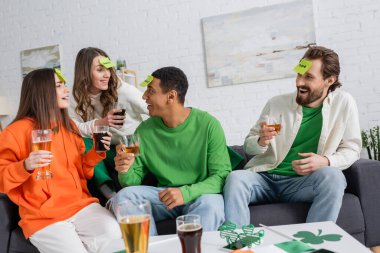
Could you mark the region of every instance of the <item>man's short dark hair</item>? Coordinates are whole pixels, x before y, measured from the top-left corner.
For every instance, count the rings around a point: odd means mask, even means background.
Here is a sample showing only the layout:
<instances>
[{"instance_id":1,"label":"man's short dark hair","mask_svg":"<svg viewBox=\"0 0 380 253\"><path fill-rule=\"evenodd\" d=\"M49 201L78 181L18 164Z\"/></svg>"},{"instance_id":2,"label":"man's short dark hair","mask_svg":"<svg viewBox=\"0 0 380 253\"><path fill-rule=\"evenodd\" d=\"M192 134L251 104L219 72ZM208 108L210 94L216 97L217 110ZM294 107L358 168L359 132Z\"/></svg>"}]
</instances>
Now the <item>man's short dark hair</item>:
<instances>
[{"instance_id":1,"label":"man's short dark hair","mask_svg":"<svg viewBox=\"0 0 380 253\"><path fill-rule=\"evenodd\" d=\"M164 67L157 70L152 73L152 76L158 79L160 79L160 86L163 91L163 92L167 92L171 90L175 90L176 91L178 95L178 99L181 104L184 104L187 91L188 87L188 81L186 76L182 70L178 68L170 66L171 67Z\"/></svg>"},{"instance_id":2,"label":"man's short dark hair","mask_svg":"<svg viewBox=\"0 0 380 253\"><path fill-rule=\"evenodd\" d=\"M324 79L328 78L332 76L336 76L336 80L335 83L330 86L329 91L333 91L337 88L342 86L342 85L339 80L340 68L339 58L337 54L337 53L330 49L320 46L311 46L305 53L303 57L312 60L321 59L322 63L322 66L321 71Z\"/></svg>"}]
</instances>

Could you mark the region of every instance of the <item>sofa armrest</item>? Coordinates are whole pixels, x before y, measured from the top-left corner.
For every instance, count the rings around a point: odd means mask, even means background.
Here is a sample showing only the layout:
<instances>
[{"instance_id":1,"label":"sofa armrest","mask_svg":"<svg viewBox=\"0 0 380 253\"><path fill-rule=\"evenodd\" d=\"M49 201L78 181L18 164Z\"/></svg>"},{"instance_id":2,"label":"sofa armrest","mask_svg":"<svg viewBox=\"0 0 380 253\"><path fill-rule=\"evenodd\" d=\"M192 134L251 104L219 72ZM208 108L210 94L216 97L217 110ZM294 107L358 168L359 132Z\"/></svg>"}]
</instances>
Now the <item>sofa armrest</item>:
<instances>
[{"instance_id":1,"label":"sofa armrest","mask_svg":"<svg viewBox=\"0 0 380 253\"><path fill-rule=\"evenodd\" d=\"M380 245L380 211L380 162L378 161L366 159L360 159L344 172L347 182L347 191L359 197L364 217L365 225L366 228L365 233L366 246L369 247Z\"/></svg>"},{"instance_id":2,"label":"sofa armrest","mask_svg":"<svg viewBox=\"0 0 380 253\"><path fill-rule=\"evenodd\" d=\"M1 193L0 194L0 248L0 252L8 252L9 243L11 231L17 226L18 210L17 206L13 203L10 200L5 194Z\"/></svg>"}]
</instances>

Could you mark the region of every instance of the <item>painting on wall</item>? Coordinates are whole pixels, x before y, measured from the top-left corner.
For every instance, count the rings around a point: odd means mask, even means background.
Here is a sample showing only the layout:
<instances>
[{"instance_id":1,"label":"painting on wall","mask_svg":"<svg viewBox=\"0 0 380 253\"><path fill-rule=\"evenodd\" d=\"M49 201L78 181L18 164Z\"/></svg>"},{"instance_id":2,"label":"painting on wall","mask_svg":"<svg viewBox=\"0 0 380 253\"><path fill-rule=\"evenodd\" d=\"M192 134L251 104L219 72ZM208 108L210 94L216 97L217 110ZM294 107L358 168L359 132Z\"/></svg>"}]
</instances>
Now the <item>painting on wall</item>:
<instances>
[{"instance_id":1,"label":"painting on wall","mask_svg":"<svg viewBox=\"0 0 380 253\"><path fill-rule=\"evenodd\" d=\"M60 60L59 45L54 45L38 48L25 50L21 51L21 63L22 73L23 77L33 70L40 68L60 68Z\"/></svg>"},{"instance_id":2,"label":"painting on wall","mask_svg":"<svg viewBox=\"0 0 380 253\"><path fill-rule=\"evenodd\" d=\"M251 9L239 12L217 16L204 18L202 20L203 34L207 71L208 87L214 87L239 84L292 77L296 76L292 70L304 53L307 47L316 43L313 14L313 7L312 0L299 0L293 2Z\"/></svg>"}]
</instances>

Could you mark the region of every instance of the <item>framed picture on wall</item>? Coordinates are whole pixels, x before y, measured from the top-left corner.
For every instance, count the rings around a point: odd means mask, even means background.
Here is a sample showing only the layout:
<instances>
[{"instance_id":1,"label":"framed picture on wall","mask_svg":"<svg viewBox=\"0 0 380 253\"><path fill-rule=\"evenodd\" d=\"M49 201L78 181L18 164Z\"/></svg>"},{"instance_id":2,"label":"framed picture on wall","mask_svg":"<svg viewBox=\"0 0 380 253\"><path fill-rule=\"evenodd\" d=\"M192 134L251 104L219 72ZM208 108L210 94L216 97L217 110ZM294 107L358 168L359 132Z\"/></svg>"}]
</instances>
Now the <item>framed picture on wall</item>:
<instances>
[{"instance_id":1,"label":"framed picture on wall","mask_svg":"<svg viewBox=\"0 0 380 253\"><path fill-rule=\"evenodd\" d=\"M313 15L313 5L312 0L298 0L291 2L261 7L202 19L203 35L207 72L208 87L214 87L256 82L260 81L294 77L295 75L292 69L299 61L308 46L315 44L316 40Z\"/></svg>"},{"instance_id":2,"label":"framed picture on wall","mask_svg":"<svg viewBox=\"0 0 380 253\"><path fill-rule=\"evenodd\" d=\"M33 70L40 68L61 68L60 59L59 45L52 45L48 46L39 48L29 49L21 51L21 63L22 73L23 77Z\"/></svg>"}]
</instances>

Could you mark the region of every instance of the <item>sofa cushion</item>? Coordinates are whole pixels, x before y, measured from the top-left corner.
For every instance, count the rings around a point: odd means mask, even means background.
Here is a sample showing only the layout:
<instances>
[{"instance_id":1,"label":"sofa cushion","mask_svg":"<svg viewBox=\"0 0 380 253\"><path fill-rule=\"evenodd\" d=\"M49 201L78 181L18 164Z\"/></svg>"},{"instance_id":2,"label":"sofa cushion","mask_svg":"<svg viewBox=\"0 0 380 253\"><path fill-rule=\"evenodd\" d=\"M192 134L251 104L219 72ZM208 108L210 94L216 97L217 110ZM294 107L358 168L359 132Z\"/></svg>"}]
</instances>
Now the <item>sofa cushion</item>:
<instances>
[{"instance_id":1,"label":"sofa cushion","mask_svg":"<svg viewBox=\"0 0 380 253\"><path fill-rule=\"evenodd\" d=\"M10 245L8 253L24 253L26 252L31 253L39 253L39 252L36 247L33 246L29 241L30 240L25 240L25 238L20 227L18 227L12 231L11 234Z\"/></svg>"},{"instance_id":2,"label":"sofa cushion","mask_svg":"<svg viewBox=\"0 0 380 253\"><path fill-rule=\"evenodd\" d=\"M251 205L250 207L251 223L256 226L260 223L270 226L303 223L306 221L307 214L311 204L305 203L276 203L274 204ZM360 204L358 197L349 193L345 193L343 199L342 207L338 216L337 225L350 234L354 235L360 242L364 244L364 233L365 229L364 224L364 219Z\"/></svg>"}]
</instances>

